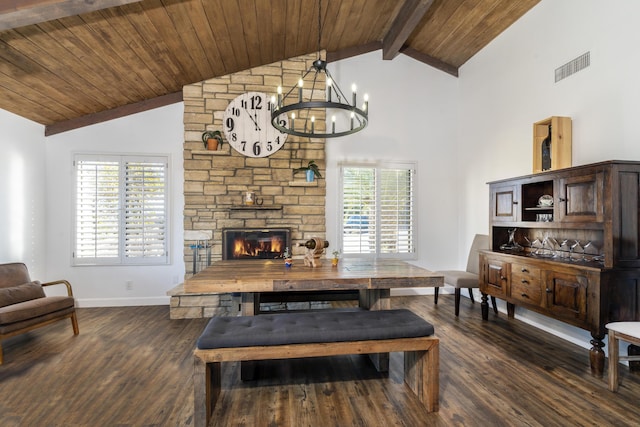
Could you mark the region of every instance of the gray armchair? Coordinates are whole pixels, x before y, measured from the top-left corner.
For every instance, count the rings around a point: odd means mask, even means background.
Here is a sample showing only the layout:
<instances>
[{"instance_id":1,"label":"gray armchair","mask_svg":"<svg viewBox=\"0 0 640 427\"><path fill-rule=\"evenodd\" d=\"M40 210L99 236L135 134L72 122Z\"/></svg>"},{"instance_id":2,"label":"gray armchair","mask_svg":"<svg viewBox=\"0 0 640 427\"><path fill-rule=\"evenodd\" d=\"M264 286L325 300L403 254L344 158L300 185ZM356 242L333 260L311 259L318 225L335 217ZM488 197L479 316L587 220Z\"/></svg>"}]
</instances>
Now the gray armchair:
<instances>
[{"instance_id":1,"label":"gray armchair","mask_svg":"<svg viewBox=\"0 0 640 427\"><path fill-rule=\"evenodd\" d=\"M461 294L461 289L467 287L471 301L475 303L472 289L479 287L479 250L489 249L489 235L476 234L474 238L469 252L466 269L465 271L453 270L438 271L437 273L444 275L444 284L454 286L455 300L455 316L459 316L459 310ZM434 303L438 304L439 288L436 286L435 290ZM491 297L494 312L497 312L496 302L495 297Z\"/></svg>"}]
</instances>

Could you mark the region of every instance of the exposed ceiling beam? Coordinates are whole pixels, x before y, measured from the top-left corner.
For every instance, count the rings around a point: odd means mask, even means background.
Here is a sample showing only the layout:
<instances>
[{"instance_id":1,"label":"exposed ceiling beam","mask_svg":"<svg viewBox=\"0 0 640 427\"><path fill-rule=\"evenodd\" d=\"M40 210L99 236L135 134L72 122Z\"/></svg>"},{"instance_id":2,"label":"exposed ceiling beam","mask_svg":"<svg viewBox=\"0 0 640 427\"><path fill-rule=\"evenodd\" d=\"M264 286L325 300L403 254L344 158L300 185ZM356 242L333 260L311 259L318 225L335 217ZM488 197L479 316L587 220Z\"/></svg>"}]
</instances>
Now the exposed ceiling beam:
<instances>
[{"instance_id":1,"label":"exposed ceiling beam","mask_svg":"<svg viewBox=\"0 0 640 427\"><path fill-rule=\"evenodd\" d=\"M183 101L183 92L180 91L135 103L88 115L49 125L45 127L45 136L49 136L71 130L103 122L127 116L133 114L165 106Z\"/></svg>"},{"instance_id":2,"label":"exposed ceiling beam","mask_svg":"<svg viewBox=\"0 0 640 427\"><path fill-rule=\"evenodd\" d=\"M374 41L363 45L355 46L350 47L336 51L326 53L326 61L329 63L348 58L364 54L381 49L382 47L382 43L378 41Z\"/></svg>"},{"instance_id":3,"label":"exposed ceiling beam","mask_svg":"<svg viewBox=\"0 0 640 427\"><path fill-rule=\"evenodd\" d=\"M141 1L142 0L33 0L17 0L13 1L0 1L0 31L39 23L113 7Z\"/></svg>"},{"instance_id":4,"label":"exposed ceiling beam","mask_svg":"<svg viewBox=\"0 0 640 427\"><path fill-rule=\"evenodd\" d=\"M402 53L417 60L454 76L454 77L458 77L458 68L452 65L435 58L409 47L405 47L401 49L401 53Z\"/></svg>"},{"instance_id":5,"label":"exposed ceiling beam","mask_svg":"<svg viewBox=\"0 0 640 427\"><path fill-rule=\"evenodd\" d=\"M383 60L391 60L397 56L404 44L433 3L433 0L406 0L400 10L383 40Z\"/></svg>"}]
</instances>

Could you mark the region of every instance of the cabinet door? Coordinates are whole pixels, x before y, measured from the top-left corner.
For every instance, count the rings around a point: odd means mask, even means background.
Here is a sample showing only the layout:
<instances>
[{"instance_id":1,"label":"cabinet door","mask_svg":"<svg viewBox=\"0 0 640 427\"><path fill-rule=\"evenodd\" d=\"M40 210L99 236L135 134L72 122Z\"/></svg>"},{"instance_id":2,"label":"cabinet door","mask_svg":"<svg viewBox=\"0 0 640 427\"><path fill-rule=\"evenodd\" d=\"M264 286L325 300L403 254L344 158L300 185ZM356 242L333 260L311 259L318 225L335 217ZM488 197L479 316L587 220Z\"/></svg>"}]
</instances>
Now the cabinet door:
<instances>
[{"instance_id":1,"label":"cabinet door","mask_svg":"<svg viewBox=\"0 0 640 427\"><path fill-rule=\"evenodd\" d=\"M520 301L526 304L532 304L538 306L542 306L542 291L541 274L540 269L526 264L512 263L511 268L511 282L510 295L512 299Z\"/></svg>"},{"instance_id":2,"label":"cabinet door","mask_svg":"<svg viewBox=\"0 0 640 427\"><path fill-rule=\"evenodd\" d=\"M558 217L559 221L572 222L601 222L604 220L603 197L603 173L602 172L580 176L559 179Z\"/></svg>"},{"instance_id":3,"label":"cabinet door","mask_svg":"<svg viewBox=\"0 0 640 427\"><path fill-rule=\"evenodd\" d=\"M588 279L585 275L553 271L546 271L545 276L546 308L557 318L573 323L574 325L584 327L587 319L587 299Z\"/></svg>"},{"instance_id":4,"label":"cabinet door","mask_svg":"<svg viewBox=\"0 0 640 427\"><path fill-rule=\"evenodd\" d=\"M492 259L489 257L481 256L480 258L482 277L482 282L480 285L480 290L485 293L490 295L505 298L508 292L510 263Z\"/></svg>"},{"instance_id":5,"label":"cabinet door","mask_svg":"<svg viewBox=\"0 0 640 427\"><path fill-rule=\"evenodd\" d=\"M519 198L519 194L518 192L519 186L515 185L504 185L500 186L492 186L491 189L490 213L491 217L494 222L514 222L519 220L518 210Z\"/></svg>"}]
</instances>

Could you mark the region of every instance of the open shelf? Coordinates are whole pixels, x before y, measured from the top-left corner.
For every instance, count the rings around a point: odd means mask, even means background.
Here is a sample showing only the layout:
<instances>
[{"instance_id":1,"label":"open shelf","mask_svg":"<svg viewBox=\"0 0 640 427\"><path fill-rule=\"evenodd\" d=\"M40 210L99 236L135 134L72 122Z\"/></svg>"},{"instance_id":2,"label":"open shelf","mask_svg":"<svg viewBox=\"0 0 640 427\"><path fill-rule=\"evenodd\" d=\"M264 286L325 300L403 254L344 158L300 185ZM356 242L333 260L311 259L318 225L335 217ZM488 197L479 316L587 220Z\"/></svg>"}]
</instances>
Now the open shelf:
<instances>
[{"instance_id":1,"label":"open shelf","mask_svg":"<svg viewBox=\"0 0 640 427\"><path fill-rule=\"evenodd\" d=\"M230 210L282 210L282 205L236 205L238 206L233 206L228 209Z\"/></svg>"}]
</instances>

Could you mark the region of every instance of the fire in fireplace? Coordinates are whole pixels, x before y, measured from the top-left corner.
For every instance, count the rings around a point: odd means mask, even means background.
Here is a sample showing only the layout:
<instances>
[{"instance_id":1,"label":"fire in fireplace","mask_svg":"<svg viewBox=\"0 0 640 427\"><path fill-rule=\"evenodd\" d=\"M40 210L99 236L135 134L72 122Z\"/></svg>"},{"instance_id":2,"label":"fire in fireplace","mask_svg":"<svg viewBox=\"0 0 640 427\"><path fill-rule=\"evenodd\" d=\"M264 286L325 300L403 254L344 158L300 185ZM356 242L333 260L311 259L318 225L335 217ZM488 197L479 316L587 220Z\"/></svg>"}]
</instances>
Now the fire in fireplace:
<instances>
[{"instance_id":1,"label":"fire in fireplace","mask_svg":"<svg viewBox=\"0 0 640 427\"><path fill-rule=\"evenodd\" d=\"M222 236L222 256L224 260L259 259L271 259L282 258L286 247L291 248L291 244L290 229L283 228L281 229L223 229Z\"/></svg>"}]
</instances>

